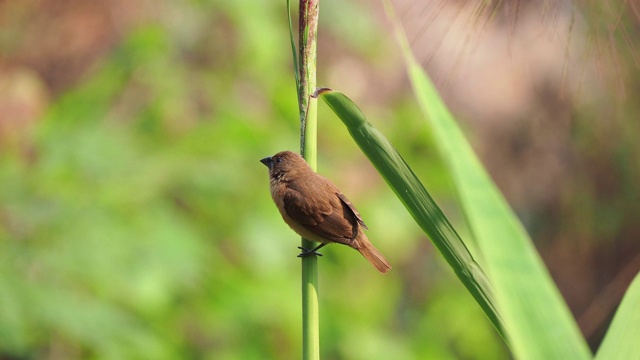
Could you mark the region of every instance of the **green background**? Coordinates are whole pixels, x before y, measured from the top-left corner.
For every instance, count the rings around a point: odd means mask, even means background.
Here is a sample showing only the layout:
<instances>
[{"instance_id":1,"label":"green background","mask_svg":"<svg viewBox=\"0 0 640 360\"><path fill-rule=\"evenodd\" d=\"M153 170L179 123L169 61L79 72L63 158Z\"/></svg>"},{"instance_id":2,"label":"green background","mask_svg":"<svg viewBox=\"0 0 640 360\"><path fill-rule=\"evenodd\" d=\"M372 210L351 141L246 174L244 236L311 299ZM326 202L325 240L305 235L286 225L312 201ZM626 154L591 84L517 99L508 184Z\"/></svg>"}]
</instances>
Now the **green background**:
<instances>
[{"instance_id":1,"label":"green background","mask_svg":"<svg viewBox=\"0 0 640 360\"><path fill-rule=\"evenodd\" d=\"M0 187L0 359L297 359L301 354L300 260L296 257L299 238L284 224L269 196L267 170L258 160L281 150L298 150L299 128L284 1L209 1L99 4L69 0L51 3L32 1L1 5L5 17L0 33L1 70ZM487 319L326 106L319 105L319 172L332 179L358 207L370 229L368 236L393 264L392 272L382 277L356 251L336 245L325 248L320 263L321 356L327 359L507 359L509 353ZM620 68L627 71L626 96L604 95L589 107L569 107L574 126L569 139L577 171L558 186L564 190L540 209L522 202L517 209L554 275L578 320L604 294L613 293L613 302L581 326L594 348L628 280L628 267L639 262L638 225L631 214L638 209L638 146L633 140L637 70L626 66L623 52ZM399 150L464 236L460 212L407 82L400 79L398 88L385 88L384 75L404 72L379 4L324 2L320 6L319 84L347 92ZM594 114L612 114L605 133L589 125ZM588 283L576 290L566 278ZM491 173L500 179L500 167Z\"/></svg>"}]
</instances>

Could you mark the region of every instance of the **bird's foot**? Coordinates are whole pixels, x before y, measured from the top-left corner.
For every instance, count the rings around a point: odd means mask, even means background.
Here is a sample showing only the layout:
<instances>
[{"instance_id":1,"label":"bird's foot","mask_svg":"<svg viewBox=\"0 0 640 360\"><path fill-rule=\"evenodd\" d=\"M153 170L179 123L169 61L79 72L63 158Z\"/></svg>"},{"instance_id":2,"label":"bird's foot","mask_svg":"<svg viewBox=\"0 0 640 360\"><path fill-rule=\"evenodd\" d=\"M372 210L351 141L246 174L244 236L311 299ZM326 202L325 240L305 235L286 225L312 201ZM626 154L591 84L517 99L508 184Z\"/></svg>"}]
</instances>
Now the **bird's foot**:
<instances>
[{"instance_id":1,"label":"bird's foot","mask_svg":"<svg viewBox=\"0 0 640 360\"><path fill-rule=\"evenodd\" d=\"M313 255L319 256L323 256L324 255L316 251L319 247L317 247L313 249L307 249L299 246L298 249L304 250L296 257L298 257L302 258L307 257Z\"/></svg>"}]
</instances>

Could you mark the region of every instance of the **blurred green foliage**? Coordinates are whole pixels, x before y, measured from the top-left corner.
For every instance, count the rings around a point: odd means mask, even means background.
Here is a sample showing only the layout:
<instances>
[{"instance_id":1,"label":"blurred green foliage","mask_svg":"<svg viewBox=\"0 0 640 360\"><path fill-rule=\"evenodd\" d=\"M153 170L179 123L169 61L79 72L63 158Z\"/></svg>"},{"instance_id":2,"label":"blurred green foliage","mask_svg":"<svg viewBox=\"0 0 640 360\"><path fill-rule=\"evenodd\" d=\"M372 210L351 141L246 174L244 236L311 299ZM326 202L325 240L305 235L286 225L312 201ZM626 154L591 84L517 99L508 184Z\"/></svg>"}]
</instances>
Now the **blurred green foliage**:
<instances>
[{"instance_id":1,"label":"blurred green foliage","mask_svg":"<svg viewBox=\"0 0 640 360\"><path fill-rule=\"evenodd\" d=\"M298 238L281 220L269 196L267 171L257 160L284 149L297 150L299 129L284 2L202 1L183 6L170 21L155 21L138 26L81 81L56 98L34 128L27 151L7 150L0 159L0 358L37 359L298 359L301 339ZM341 123L320 106L319 171L335 180L359 207L371 229L369 236L395 266L389 276L380 276L355 252L340 246L328 247L320 261L321 354L323 358L344 359L493 359L506 357L505 349L481 311L433 249L401 205L350 140ZM452 202L441 168L428 146L429 138L411 115L417 112L405 93L378 119L373 103L370 118L396 142L401 153L442 199L445 210ZM376 57L386 52L354 44L371 42L379 33L362 31L347 37L338 45ZM338 34L353 19L369 20L361 7L347 7L353 14L323 24ZM322 11L338 13L328 1Z\"/></svg>"}]
</instances>

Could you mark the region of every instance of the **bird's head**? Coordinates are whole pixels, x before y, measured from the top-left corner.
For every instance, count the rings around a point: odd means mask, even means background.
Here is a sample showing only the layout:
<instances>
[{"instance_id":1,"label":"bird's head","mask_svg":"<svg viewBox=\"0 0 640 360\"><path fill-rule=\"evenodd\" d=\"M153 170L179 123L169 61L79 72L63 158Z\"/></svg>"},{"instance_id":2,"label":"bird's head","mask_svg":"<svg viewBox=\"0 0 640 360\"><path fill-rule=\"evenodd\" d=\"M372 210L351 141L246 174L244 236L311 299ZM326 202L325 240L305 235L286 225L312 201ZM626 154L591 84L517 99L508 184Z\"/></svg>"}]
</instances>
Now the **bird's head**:
<instances>
[{"instance_id":1,"label":"bird's head","mask_svg":"<svg viewBox=\"0 0 640 360\"><path fill-rule=\"evenodd\" d=\"M269 168L269 173L271 178L279 179L288 174L293 174L300 171L311 170L302 156L290 151L282 151L270 157L267 157L260 160L263 164Z\"/></svg>"}]
</instances>

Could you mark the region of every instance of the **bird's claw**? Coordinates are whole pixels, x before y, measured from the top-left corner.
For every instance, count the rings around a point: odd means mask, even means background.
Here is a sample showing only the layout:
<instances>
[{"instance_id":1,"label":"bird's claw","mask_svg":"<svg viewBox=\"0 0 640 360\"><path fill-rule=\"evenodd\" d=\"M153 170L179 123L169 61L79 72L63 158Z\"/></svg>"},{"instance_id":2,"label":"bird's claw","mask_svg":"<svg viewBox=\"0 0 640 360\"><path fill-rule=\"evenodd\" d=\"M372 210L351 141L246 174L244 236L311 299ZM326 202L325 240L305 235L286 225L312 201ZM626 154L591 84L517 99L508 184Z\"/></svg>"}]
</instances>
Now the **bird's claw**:
<instances>
[{"instance_id":1,"label":"bird's claw","mask_svg":"<svg viewBox=\"0 0 640 360\"><path fill-rule=\"evenodd\" d=\"M310 256L311 255L322 256L324 255L318 252L314 250L316 249L308 249L300 246L297 248L303 250L303 252L296 256L302 258Z\"/></svg>"}]
</instances>

